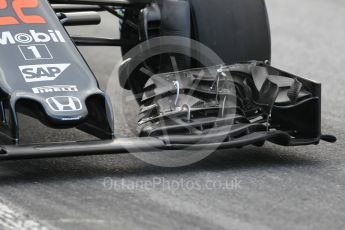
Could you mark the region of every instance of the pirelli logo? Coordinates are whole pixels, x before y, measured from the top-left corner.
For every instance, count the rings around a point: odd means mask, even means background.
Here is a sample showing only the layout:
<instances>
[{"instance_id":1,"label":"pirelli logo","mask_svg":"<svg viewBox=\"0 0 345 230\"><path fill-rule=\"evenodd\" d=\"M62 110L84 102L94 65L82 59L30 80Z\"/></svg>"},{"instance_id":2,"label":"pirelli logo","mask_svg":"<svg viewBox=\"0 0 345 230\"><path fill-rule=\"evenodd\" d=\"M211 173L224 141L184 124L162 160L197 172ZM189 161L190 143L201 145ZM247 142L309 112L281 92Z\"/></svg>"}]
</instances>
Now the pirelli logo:
<instances>
[{"instance_id":1,"label":"pirelli logo","mask_svg":"<svg viewBox=\"0 0 345 230\"><path fill-rule=\"evenodd\" d=\"M32 88L33 92L36 94L56 93L57 92L78 92L78 90L77 86L73 85L55 85L53 86L45 86Z\"/></svg>"}]
</instances>

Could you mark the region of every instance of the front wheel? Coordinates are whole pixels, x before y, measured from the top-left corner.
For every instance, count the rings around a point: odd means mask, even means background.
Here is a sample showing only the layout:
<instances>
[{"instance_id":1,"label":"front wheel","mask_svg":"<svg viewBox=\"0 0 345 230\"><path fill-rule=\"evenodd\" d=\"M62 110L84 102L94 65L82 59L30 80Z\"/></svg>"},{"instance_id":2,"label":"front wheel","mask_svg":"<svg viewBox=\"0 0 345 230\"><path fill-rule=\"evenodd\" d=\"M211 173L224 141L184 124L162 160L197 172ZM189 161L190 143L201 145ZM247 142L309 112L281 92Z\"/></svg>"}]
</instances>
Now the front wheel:
<instances>
[{"instance_id":1,"label":"front wheel","mask_svg":"<svg viewBox=\"0 0 345 230\"><path fill-rule=\"evenodd\" d=\"M230 64L254 60L261 61L270 61L271 57L271 49L270 30L266 6L264 0L211 0L170 0L159 0L157 4L160 12L160 21L157 29L157 22L153 23L154 26L148 32L149 37L147 39L157 36L163 36L170 35L188 37L199 42L213 50L222 60L226 64ZM138 69L125 79L121 79L120 73L120 81L122 86L133 91L139 104L142 98L143 89L149 78ZM168 72L170 70L161 67L168 66L169 59L160 58L160 61L154 60L145 63L146 68L152 69L154 73ZM127 24L123 23L121 29L121 37L125 39L131 39L140 37L140 32L142 28L135 30ZM136 22L138 26L144 24L139 20L145 20L145 17L140 17L140 12L136 10L127 10L125 13L125 18ZM186 59L181 59L186 61L181 65L187 67L202 67ZM132 47L122 47L123 56Z\"/></svg>"}]
</instances>

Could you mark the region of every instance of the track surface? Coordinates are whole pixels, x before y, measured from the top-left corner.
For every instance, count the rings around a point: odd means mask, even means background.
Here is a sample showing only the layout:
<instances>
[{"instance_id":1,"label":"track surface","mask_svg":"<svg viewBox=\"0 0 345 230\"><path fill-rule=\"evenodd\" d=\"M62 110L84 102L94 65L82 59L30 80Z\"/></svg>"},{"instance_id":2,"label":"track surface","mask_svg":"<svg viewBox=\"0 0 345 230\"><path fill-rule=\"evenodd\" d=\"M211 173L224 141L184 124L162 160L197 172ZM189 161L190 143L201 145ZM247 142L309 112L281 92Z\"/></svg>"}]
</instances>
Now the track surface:
<instances>
[{"instance_id":1,"label":"track surface","mask_svg":"<svg viewBox=\"0 0 345 230\"><path fill-rule=\"evenodd\" d=\"M323 82L323 127L326 132L337 135L339 140L337 144L333 145L323 143L319 146L288 148L267 145L263 148L251 148L216 153L199 163L183 168L160 168L144 163L130 155L6 162L0 163L0 228L47 229L192 229L343 229L345 217L345 162L344 147L345 83L344 68L345 56L344 52L345 44L345 2L338 0L291 0L287 1L267 0L272 27L273 47L273 64L294 73ZM107 86L107 81L114 67L114 63L119 61L119 49L99 48L82 48L83 53L100 80L102 87ZM78 137L78 133L70 131L63 135L48 130L26 118L22 120L26 141L43 139L48 141ZM104 28L108 28L110 34L118 30L106 20L102 28L93 28L85 32L100 33ZM30 129L40 130L41 136L32 136ZM122 125L120 133L126 134L130 128ZM73 34L81 33L81 28L73 29ZM208 181L215 181L223 185L210 185ZM146 186L146 191L142 185L143 182L155 184ZM185 185L175 191L175 185ZM136 190L131 182L137 182ZM194 190L187 185L194 184ZM121 187L121 183L128 185Z\"/></svg>"}]
</instances>

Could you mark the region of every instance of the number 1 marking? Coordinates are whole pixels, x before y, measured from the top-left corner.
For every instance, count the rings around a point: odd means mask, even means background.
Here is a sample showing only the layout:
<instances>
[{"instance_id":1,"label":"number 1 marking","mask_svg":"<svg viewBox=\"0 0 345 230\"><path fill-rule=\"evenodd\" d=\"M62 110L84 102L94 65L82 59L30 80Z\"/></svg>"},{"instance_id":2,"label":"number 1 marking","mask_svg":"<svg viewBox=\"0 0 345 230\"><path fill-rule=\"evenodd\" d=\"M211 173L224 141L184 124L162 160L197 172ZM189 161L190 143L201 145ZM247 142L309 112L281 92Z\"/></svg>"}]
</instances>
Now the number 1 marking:
<instances>
[{"instance_id":1,"label":"number 1 marking","mask_svg":"<svg viewBox=\"0 0 345 230\"><path fill-rule=\"evenodd\" d=\"M36 59L41 59L42 57L38 50L36 46L30 46L26 48L30 50L33 52L33 53Z\"/></svg>"},{"instance_id":2,"label":"number 1 marking","mask_svg":"<svg viewBox=\"0 0 345 230\"><path fill-rule=\"evenodd\" d=\"M30 45L19 45L18 47L21 53L25 60L29 61L38 60L49 59L53 59L53 57L50 51L47 46L48 45L42 44L34 44Z\"/></svg>"}]
</instances>

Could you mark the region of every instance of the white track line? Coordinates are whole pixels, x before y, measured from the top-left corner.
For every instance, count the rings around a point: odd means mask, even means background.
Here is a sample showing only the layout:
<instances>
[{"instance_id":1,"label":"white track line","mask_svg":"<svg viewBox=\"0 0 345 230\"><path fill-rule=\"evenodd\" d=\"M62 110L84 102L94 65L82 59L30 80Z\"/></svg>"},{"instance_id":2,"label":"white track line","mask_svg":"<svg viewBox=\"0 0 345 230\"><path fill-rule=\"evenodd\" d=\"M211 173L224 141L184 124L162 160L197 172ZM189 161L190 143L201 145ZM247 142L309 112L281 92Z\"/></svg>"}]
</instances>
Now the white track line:
<instances>
[{"instance_id":1,"label":"white track line","mask_svg":"<svg viewBox=\"0 0 345 230\"><path fill-rule=\"evenodd\" d=\"M0 200L0 229L9 230L46 230L50 229L46 227L32 219L30 217L12 209L7 205L5 204Z\"/></svg>"}]
</instances>

